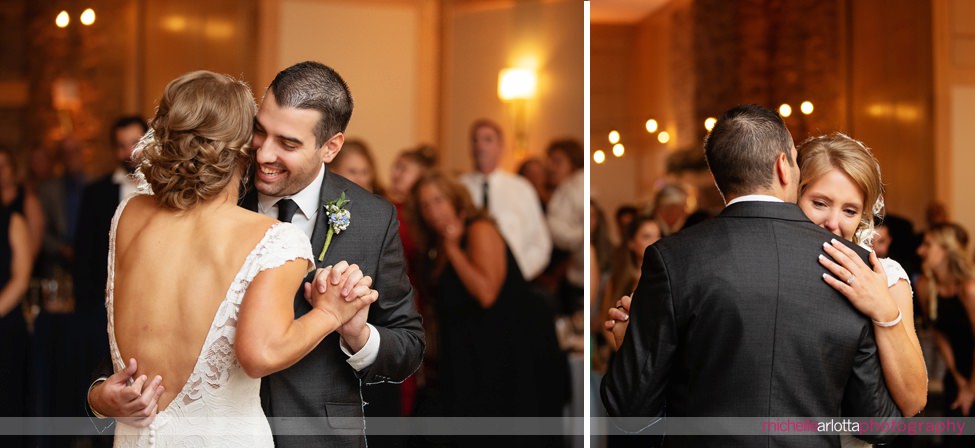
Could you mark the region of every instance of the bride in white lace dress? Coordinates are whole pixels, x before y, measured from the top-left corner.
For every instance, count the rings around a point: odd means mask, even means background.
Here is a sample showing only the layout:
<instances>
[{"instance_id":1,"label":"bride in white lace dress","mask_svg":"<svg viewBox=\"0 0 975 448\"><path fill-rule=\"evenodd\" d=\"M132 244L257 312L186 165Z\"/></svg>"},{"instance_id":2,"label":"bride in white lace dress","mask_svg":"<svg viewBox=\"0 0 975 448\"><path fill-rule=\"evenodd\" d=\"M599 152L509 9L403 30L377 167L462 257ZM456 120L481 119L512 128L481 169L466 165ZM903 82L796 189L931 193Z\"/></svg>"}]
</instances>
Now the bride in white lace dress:
<instances>
[{"instance_id":1,"label":"bride in white lace dress","mask_svg":"<svg viewBox=\"0 0 975 448\"><path fill-rule=\"evenodd\" d=\"M136 157L145 181L139 193L123 201L116 211L111 230L106 303L111 354L115 371L125 370L127 359L139 359L137 375L162 376L165 390L158 400L158 415L149 427L130 426L120 421L116 429L115 446L273 446L271 430L262 410L259 395L261 377L290 366L309 352L327 335L376 298L369 279L354 267L342 268L341 281L357 282L349 300L341 296L341 287L330 288L324 293L310 291L314 311L294 320L293 295L314 265L309 239L296 227L237 207L239 185L249 159L251 132L256 108L248 85L223 75L201 71L182 75L166 87L150 131L140 144ZM338 276L338 270L324 275Z\"/></svg>"}]
</instances>

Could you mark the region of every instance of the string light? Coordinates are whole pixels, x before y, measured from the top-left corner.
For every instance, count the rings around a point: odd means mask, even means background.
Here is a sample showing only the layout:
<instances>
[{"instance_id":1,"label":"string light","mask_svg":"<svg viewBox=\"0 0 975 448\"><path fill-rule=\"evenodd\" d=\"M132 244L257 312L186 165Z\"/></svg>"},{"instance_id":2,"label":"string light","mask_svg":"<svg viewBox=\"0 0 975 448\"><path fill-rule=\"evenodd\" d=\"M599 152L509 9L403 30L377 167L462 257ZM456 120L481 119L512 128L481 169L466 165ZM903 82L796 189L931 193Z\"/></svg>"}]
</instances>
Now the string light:
<instances>
[{"instance_id":1,"label":"string light","mask_svg":"<svg viewBox=\"0 0 975 448\"><path fill-rule=\"evenodd\" d=\"M596 164L601 164L605 162L606 156L603 150L596 150L593 154L593 160L594 160Z\"/></svg>"},{"instance_id":2,"label":"string light","mask_svg":"<svg viewBox=\"0 0 975 448\"><path fill-rule=\"evenodd\" d=\"M803 114L808 115L812 113L814 109L813 103L809 101L803 101L800 106L800 110Z\"/></svg>"},{"instance_id":3,"label":"string light","mask_svg":"<svg viewBox=\"0 0 975 448\"><path fill-rule=\"evenodd\" d=\"M647 120L645 125L646 129L649 133L655 133L658 129L658 124L656 120L654 119L651 119Z\"/></svg>"},{"instance_id":4,"label":"string light","mask_svg":"<svg viewBox=\"0 0 975 448\"><path fill-rule=\"evenodd\" d=\"M608 139L610 144L615 144L619 143L620 139L620 135L618 131L614 130L611 130L608 136Z\"/></svg>"},{"instance_id":5,"label":"string light","mask_svg":"<svg viewBox=\"0 0 975 448\"><path fill-rule=\"evenodd\" d=\"M778 108L779 114L783 117L787 117L791 116L792 112L792 107L788 104L784 103Z\"/></svg>"},{"instance_id":6,"label":"string light","mask_svg":"<svg viewBox=\"0 0 975 448\"><path fill-rule=\"evenodd\" d=\"M57 27L62 28L67 27L70 22L70 18L68 12L63 10L57 15L55 23Z\"/></svg>"},{"instance_id":7,"label":"string light","mask_svg":"<svg viewBox=\"0 0 975 448\"><path fill-rule=\"evenodd\" d=\"M705 119L704 124L705 129L709 132L712 130L716 122L716 118L712 117L709 117Z\"/></svg>"},{"instance_id":8,"label":"string light","mask_svg":"<svg viewBox=\"0 0 975 448\"><path fill-rule=\"evenodd\" d=\"M613 147L612 151L614 156L618 158L623 156L625 151L625 149L623 145L618 143L613 146Z\"/></svg>"}]
</instances>

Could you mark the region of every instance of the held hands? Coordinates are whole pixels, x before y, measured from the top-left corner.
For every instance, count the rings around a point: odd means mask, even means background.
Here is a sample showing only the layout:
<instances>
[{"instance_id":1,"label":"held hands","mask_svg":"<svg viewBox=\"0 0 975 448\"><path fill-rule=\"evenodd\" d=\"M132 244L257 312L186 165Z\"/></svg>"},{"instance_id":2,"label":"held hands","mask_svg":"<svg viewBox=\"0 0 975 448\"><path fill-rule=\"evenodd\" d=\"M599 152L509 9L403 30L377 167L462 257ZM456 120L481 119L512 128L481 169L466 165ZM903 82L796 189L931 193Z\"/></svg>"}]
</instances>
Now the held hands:
<instances>
[{"instance_id":1,"label":"held hands","mask_svg":"<svg viewBox=\"0 0 975 448\"><path fill-rule=\"evenodd\" d=\"M896 319L899 312L897 306L889 292L886 274L875 253L871 252L869 259L874 268L868 267L855 252L834 238L831 243L824 243L824 250L835 262L822 255L819 256L819 262L836 277L824 273L823 278L828 284L848 298L853 306L876 322L890 322Z\"/></svg>"},{"instance_id":2,"label":"held hands","mask_svg":"<svg viewBox=\"0 0 975 448\"><path fill-rule=\"evenodd\" d=\"M137 362L133 357L125 369L117 372L112 375L103 383L96 386L90 391L88 399L93 410L110 417L116 417L120 422L137 427L147 427L154 419L158 410L158 399L165 390L160 376L154 377L152 381L147 382L147 376L143 375L133 380L133 376L137 370Z\"/></svg>"},{"instance_id":3,"label":"held hands","mask_svg":"<svg viewBox=\"0 0 975 448\"><path fill-rule=\"evenodd\" d=\"M366 323L369 305L378 299L378 291L371 289L372 278L363 274L357 265L342 261L335 265L318 270L313 283L305 283L305 297L312 306L334 317L341 325L337 331L342 335L348 345L356 351L368 340L369 331ZM356 343L361 339L361 344Z\"/></svg>"},{"instance_id":4,"label":"held hands","mask_svg":"<svg viewBox=\"0 0 975 448\"><path fill-rule=\"evenodd\" d=\"M632 297L630 296L623 296L616 304L616 308L610 308L608 312L610 319L604 322L604 328L609 334L608 339L614 350L618 350L623 340L628 324L630 306Z\"/></svg>"}]
</instances>

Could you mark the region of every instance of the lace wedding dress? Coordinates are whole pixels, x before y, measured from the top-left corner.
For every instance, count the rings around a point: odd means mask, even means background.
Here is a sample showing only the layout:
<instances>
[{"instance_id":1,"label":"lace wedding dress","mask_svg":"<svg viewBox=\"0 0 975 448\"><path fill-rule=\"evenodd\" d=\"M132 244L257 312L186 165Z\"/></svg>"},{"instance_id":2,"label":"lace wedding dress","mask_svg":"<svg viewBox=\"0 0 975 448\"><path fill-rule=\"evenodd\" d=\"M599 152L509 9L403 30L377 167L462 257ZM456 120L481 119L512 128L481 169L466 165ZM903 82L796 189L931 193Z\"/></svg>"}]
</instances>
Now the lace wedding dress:
<instances>
[{"instance_id":1,"label":"lace wedding dress","mask_svg":"<svg viewBox=\"0 0 975 448\"><path fill-rule=\"evenodd\" d=\"M280 266L290 260L305 259L313 263L311 247L306 235L291 223L278 223L269 228L259 243L250 252L216 312L193 370L180 392L156 418L149 427L140 428L118 423L115 433L115 447L142 447L165 446L194 447L273 447L272 434L260 402L260 379L251 378L244 372L237 359L234 344L238 312L244 295L250 283L260 271ZM114 329L114 307L115 241L118 220L130 196L119 206L111 224L106 304L108 319L108 331L112 360L116 372L127 366L119 352Z\"/></svg>"}]
</instances>

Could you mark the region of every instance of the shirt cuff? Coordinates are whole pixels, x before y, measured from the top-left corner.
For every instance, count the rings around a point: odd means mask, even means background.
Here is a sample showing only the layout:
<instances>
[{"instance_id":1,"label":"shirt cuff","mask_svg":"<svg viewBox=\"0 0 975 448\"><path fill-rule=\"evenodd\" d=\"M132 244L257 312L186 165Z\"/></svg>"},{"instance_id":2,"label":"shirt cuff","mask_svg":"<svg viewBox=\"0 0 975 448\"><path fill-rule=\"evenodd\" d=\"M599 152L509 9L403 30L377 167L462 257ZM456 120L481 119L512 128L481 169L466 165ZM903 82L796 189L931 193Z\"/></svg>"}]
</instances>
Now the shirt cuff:
<instances>
[{"instance_id":1,"label":"shirt cuff","mask_svg":"<svg viewBox=\"0 0 975 448\"><path fill-rule=\"evenodd\" d=\"M349 365L358 372L372 365L377 358L380 344L380 337L379 333L373 325L366 323L370 330L369 336L365 344L358 353L353 354L344 340L340 338L340 349L350 358L346 360Z\"/></svg>"}]
</instances>

